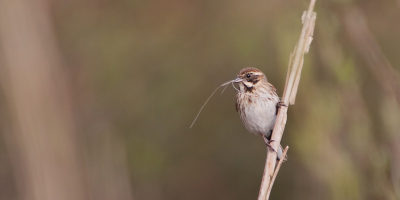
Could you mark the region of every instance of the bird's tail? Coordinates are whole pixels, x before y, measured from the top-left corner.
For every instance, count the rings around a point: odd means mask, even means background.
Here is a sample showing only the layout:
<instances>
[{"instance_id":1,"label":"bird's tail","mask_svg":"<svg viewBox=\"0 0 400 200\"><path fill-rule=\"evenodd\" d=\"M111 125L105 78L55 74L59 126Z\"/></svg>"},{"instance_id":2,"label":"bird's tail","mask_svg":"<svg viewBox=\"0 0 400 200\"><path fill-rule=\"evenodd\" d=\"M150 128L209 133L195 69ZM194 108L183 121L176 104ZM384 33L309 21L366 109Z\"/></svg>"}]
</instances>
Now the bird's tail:
<instances>
[{"instance_id":1,"label":"bird's tail","mask_svg":"<svg viewBox=\"0 0 400 200\"><path fill-rule=\"evenodd\" d=\"M264 135L263 138L265 143L268 149L269 148L271 150L276 152L277 154L277 160L280 160L282 157L284 149L283 149L281 145L280 146L278 149L278 150L275 151L270 144L271 140L270 141L271 134L268 139L268 137ZM283 161L287 161L287 153L283 159Z\"/></svg>"},{"instance_id":2,"label":"bird's tail","mask_svg":"<svg viewBox=\"0 0 400 200\"><path fill-rule=\"evenodd\" d=\"M280 144L280 146L277 151L277 158L279 161L282 157L283 153L284 150L282 146ZM287 153L283 159L283 161L287 161Z\"/></svg>"}]
</instances>

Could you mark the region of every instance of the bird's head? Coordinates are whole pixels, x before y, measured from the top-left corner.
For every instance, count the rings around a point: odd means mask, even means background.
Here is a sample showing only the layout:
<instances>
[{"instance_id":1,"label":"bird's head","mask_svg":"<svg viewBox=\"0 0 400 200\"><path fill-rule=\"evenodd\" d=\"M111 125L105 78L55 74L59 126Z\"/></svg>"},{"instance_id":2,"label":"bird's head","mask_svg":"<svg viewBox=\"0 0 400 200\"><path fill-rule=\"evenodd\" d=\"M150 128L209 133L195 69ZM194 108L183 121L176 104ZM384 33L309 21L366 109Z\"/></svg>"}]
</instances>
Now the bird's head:
<instances>
[{"instance_id":1,"label":"bird's head","mask_svg":"<svg viewBox=\"0 0 400 200\"><path fill-rule=\"evenodd\" d=\"M260 84L267 82L267 79L263 72L258 69L249 67L251 68L245 68L240 71L237 77L234 81L235 83L239 83L239 86L241 91L250 92Z\"/></svg>"}]
</instances>

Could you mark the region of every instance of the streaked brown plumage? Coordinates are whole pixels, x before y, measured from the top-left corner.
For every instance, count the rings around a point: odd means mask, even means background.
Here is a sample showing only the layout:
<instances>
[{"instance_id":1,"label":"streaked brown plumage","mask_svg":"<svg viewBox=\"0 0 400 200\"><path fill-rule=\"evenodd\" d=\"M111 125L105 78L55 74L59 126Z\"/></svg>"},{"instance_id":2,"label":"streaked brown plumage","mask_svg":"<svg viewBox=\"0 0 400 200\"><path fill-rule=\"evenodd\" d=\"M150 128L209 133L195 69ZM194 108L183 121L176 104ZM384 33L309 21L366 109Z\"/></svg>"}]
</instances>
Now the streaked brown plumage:
<instances>
[{"instance_id":1,"label":"streaked brown plumage","mask_svg":"<svg viewBox=\"0 0 400 200\"><path fill-rule=\"evenodd\" d=\"M272 84L268 82L264 73L258 69L254 68L244 68L239 73L237 77L234 81L239 84L239 90L237 94L236 110L238 111L243 124L250 133L263 136L267 146L271 148L269 144L271 138L271 134L274 127L277 113L277 107L280 101L275 88ZM283 152L282 146L276 151L280 160ZM286 156L283 160L287 160Z\"/></svg>"}]
</instances>

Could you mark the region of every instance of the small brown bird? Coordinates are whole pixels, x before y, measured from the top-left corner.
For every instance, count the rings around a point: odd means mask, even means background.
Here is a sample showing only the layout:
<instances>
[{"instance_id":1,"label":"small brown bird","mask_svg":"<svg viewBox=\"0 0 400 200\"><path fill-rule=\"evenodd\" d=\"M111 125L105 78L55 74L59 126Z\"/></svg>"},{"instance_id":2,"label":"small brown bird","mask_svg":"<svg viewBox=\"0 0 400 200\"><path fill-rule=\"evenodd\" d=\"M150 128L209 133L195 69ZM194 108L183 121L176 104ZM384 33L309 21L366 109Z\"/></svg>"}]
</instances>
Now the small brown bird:
<instances>
[{"instance_id":1,"label":"small brown bird","mask_svg":"<svg viewBox=\"0 0 400 200\"><path fill-rule=\"evenodd\" d=\"M263 136L267 147L275 151L270 145L272 131L274 127L276 119L278 107L282 105L278 96L275 88L272 84L268 82L264 73L258 69L254 68L244 68L239 73L234 82L239 84L239 89L237 95L236 110L239 112L241 120L244 125L249 132L254 134ZM281 146L276 152L278 160L282 158L283 150ZM287 160L286 155L284 160Z\"/></svg>"}]
</instances>

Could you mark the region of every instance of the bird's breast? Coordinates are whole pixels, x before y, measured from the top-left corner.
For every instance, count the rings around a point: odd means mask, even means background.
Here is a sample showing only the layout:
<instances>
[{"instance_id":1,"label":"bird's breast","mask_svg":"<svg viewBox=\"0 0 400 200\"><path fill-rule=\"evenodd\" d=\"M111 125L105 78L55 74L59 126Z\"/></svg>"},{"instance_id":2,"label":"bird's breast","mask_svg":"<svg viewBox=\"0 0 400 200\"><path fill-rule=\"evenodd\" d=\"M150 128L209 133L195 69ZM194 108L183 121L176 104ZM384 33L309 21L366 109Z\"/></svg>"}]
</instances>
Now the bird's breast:
<instances>
[{"instance_id":1,"label":"bird's breast","mask_svg":"<svg viewBox=\"0 0 400 200\"><path fill-rule=\"evenodd\" d=\"M243 93L244 94L238 94L238 99L240 117L244 125L249 132L258 135L258 134L263 135L269 136L270 132L273 128L275 123L276 115L276 106L280 98L269 95L259 96L247 94Z\"/></svg>"}]
</instances>

